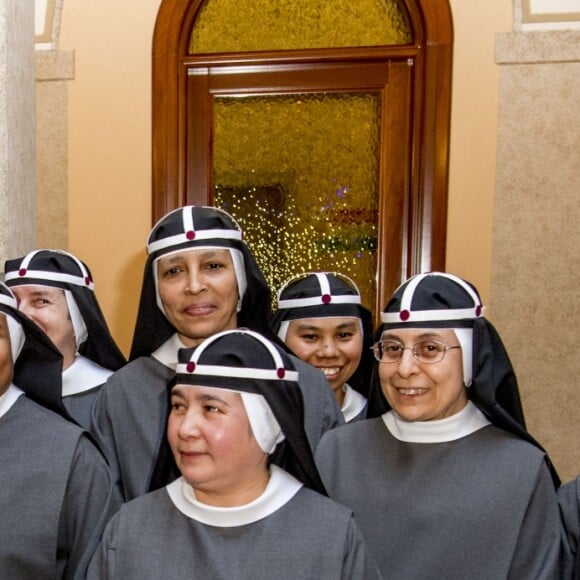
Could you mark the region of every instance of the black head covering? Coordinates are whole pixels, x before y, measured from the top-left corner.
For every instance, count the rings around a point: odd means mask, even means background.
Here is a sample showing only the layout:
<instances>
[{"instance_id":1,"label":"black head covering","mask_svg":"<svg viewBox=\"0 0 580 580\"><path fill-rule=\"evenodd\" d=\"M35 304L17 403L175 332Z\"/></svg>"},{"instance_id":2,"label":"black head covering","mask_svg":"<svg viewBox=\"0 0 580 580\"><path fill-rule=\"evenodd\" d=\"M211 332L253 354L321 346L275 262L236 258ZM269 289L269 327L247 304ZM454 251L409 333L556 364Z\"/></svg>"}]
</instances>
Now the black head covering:
<instances>
[{"instance_id":1,"label":"black head covering","mask_svg":"<svg viewBox=\"0 0 580 580\"><path fill-rule=\"evenodd\" d=\"M241 307L237 315L238 326L248 327L276 341L277 339L269 326L271 315L271 296L269 288L252 254L242 239L242 230L235 220L226 212L218 208L201 206L184 206L165 215L151 230L147 244L148 258L145 266L141 296L130 356L131 360L143 356L148 356L153 352L175 333L175 329L157 305L154 268L157 259L167 254L185 250L192 250L205 247L214 247L239 250L243 258L243 265L247 286L241 301Z\"/></svg>"},{"instance_id":2,"label":"black head covering","mask_svg":"<svg viewBox=\"0 0 580 580\"><path fill-rule=\"evenodd\" d=\"M112 337L94 292L94 284L88 267L79 259L70 253L59 250L42 249L33 251L23 257L6 261L5 266L5 282L10 287L33 285L54 287L70 292L78 308L87 329L87 338L79 347L79 353L105 368L114 371L126 364L126 359Z\"/></svg>"},{"instance_id":3,"label":"black head covering","mask_svg":"<svg viewBox=\"0 0 580 580\"><path fill-rule=\"evenodd\" d=\"M468 397L487 417L491 423L531 443L544 451L540 444L527 432L516 377L507 352L494 326L483 317L485 309L474 286L462 279L447 273L434 272L412 276L397 289L386 306L381 317L382 323L375 337L378 341L385 330L412 328L473 328L472 361L472 381L468 391ZM373 377L372 392L369 402L369 417L380 415L390 408L381 391L377 371ZM559 486L559 478L548 460L554 482Z\"/></svg>"},{"instance_id":4,"label":"black head covering","mask_svg":"<svg viewBox=\"0 0 580 580\"><path fill-rule=\"evenodd\" d=\"M31 320L18 310L16 298L11 291L4 283L0 282L0 313L11 319L16 325L9 323L9 329L13 352L12 352L14 371L12 382L26 393L28 397L39 404L56 412L67 419L72 421L62 402L61 392L62 388L62 355L58 349L41 329ZM22 342L14 335L22 333ZM17 350L14 345L21 342Z\"/></svg>"},{"instance_id":5,"label":"black head covering","mask_svg":"<svg viewBox=\"0 0 580 580\"><path fill-rule=\"evenodd\" d=\"M180 349L175 378L169 383L169 391L175 385L194 385L220 388L262 395L278 423L285 438L277 447L271 457L273 461L309 487L321 493L326 493L313 459L312 453L303 425L303 401L298 382L298 375L289 356L276 345L258 333L247 329L236 329L215 334L194 348ZM169 483L176 469L166 440L156 463L151 489L155 489Z\"/></svg>"},{"instance_id":6,"label":"black head covering","mask_svg":"<svg viewBox=\"0 0 580 580\"><path fill-rule=\"evenodd\" d=\"M282 338L280 334L282 323L286 321L308 318L355 317L361 319L363 334L363 350L360 363L348 384L366 397L369 391L373 360L371 349L372 341L372 316L370 311L362 305L359 289L351 279L339 273L327 272L310 272L293 277L284 283L278 293L277 300L277 309L273 316L272 323L273 330Z\"/></svg>"}]
</instances>

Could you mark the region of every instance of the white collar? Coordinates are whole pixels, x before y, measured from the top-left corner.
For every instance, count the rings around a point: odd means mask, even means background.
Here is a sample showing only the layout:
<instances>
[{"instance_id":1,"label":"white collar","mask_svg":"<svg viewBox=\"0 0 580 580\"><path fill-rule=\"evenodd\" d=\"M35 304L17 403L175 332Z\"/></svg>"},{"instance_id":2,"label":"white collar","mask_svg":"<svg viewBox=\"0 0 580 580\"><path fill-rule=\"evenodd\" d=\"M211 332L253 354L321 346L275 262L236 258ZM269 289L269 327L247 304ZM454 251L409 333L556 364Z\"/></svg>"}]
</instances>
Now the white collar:
<instances>
[{"instance_id":1,"label":"white collar","mask_svg":"<svg viewBox=\"0 0 580 580\"><path fill-rule=\"evenodd\" d=\"M106 382L107 378L112 374L112 371L102 367L90 359L78 354L72 364L62 372L62 396L66 397L87 391Z\"/></svg>"},{"instance_id":2,"label":"white collar","mask_svg":"<svg viewBox=\"0 0 580 580\"><path fill-rule=\"evenodd\" d=\"M170 369L175 370L176 368L179 348L187 348L180 339L177 333L175 333L151 354L151 356Z\"/></svg>"},{"instance_id":3,"label":"white collar","mask_svg":"<svg viewBox=\"0 0 580 580\"><path fill-rule=\"evenodd\" d=\"M0 417L4 416L10 409L15 403L20 396L24 395L24 392L13 384L11 384L8 388L6 392L0 396Z\"/></svg>"},{"instance_id":4,"label":"white collar","mask_svg":"<svg viewBox=\"0 0 580 580\"><path fill-rule=\"evenodd\" d=\"M295 478L277 466L270 465L270 478L265 490L258 498L245 505L233 507L218 507L205 504L197 500L192 487L182 476L166 487L167 493L177 509L189 518L205 524L220 527L232 527L250 524L269 516L290 501L303 485Z\"/></svg>"},{"instance_id":5,"label":"white collar","mask_svg":"<svg viewBox=\"0 0 580 580\"><path fill-rule=\"evenodd\" d=\"M472 402L468 401L467 405L459 412L442 420L408 422L404 420L392 410L381 416L390 433L398 440L413 443L438 443L456 440L469 435L492 423L485 416Z\"/></svg>"},{"instance_id":6,"label":"white collar","mask_svg":"<svg viewBox=\"0 0 580 580\"><path fill-rule=\"evenodd\" d=\"M367 403L367 399L360 393L349 386L348 384L344 384L343 389L345 394L341 410L347 423L359 415L365 407Z\"/></svg>"}]
</instances>

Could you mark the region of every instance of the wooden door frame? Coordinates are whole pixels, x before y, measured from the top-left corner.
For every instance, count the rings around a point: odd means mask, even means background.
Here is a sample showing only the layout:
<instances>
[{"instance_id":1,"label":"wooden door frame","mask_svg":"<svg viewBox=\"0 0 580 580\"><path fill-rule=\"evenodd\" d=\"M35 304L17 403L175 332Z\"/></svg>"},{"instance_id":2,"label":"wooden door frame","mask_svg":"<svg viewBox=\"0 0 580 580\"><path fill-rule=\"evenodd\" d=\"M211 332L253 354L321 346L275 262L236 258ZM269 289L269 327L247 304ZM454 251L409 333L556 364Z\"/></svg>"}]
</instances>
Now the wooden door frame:
<instances>
[{"instance_id":1,"label":"wooden door frame","mask_svg":"<svg viewBox=\"0 0 580 580\"><path fill-rule=\"evenodd\" d=\"M152 79L152 222L188 201L186 160L187 144L187 73L191 66L261 66L269 64L301 63L366 62L409 59L414 68L414 99L409 112L412 116L410 185L405 215L406 241L395 281L383 268L379 268L379 286L388 293L401 281L410 275L424 271L445 269L452 54L453 31L449 0L406 0L415 40L411 45L389 47L372 47L330 50L326 49L209 55L189 55L191 28L204 0L163 0L159 9L153 39ZM388 224L383 223L379 232L383 250L388 242ZM384 222L397 217L379 212ZM385 261L379 256L379 265Z\"/></svg>"}]
</instances>

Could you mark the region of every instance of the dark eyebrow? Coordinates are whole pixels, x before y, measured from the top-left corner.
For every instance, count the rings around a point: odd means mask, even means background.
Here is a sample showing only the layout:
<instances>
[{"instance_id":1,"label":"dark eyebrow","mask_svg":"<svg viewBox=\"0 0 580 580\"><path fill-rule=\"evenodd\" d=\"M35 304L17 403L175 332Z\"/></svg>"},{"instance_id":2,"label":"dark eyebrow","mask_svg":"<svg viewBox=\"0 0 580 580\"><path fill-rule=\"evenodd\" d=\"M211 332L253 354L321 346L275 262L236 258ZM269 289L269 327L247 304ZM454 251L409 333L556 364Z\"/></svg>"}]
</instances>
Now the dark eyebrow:
<instances>
[{"instance_id":1,"label":"dark eyebrow","mask_svg":"<svg viewBox=\"0 0 580 580\"><path fill-rule=\"evenodd\" d=\"M204 251L199 254L203 259L213 258L214 257L223 255L223 252L229 253L227 249L215 249L211 248ZM184 260L184 256L185 252L178 252L180 253L173 254L169 256L165 256L159 259L171 264L175 263L179 263L180 261Z\"/></svg>"},{"instance_id":2,"label":"dark eyebrow","mask_svg":"<svg viewBox=\"0 0 580 580\"><path fill-rule=\"evenodd\" d=\"M357 326L357 321L353 320L353 321L344 322L337 326L337 329L343 329Z\"/></svg>"},{"instance_id":3,"label":"dark eyebrow","mask_svg":"<svg viewBox=\"0 0 580 580\"><path fill-rule=\"evenodd\" d=\"M223 399L219 397L214 395L210 395L206 393L201 393L196 396L196 400L204 402L210 402L215 401L227 406L230 406L228 402ZM177 396L183 398L185 398L183 391L183 389L188 388L187 386L181 387L175 385L172 389L171 394L173 396Z\"/></svg>"},{"instance_id":4,"label":"dark eyebrow","mask_svg":"<svg viewBox=\"0 0 580 580\"><path fill-rule=\"evenodd\" d=\"M295 329L303 331L306 330L320 330L320 327L312 323L307 324L305 323L300 323L295 325ZM353 321L349 321L339 324L335 329L340 330L347 328L356 327L358 321L354 320Z\"/></svg>"},{"instance_id":5,"label":"dark eyebrow","mask_svg":"<svg viewBox=\"0 0 580 580\"><path fill-rule=\"evenodd\" d=\"M442 340L441 335L435 331L429 331L419 334L414 338L419 341L426 340ZM404 342L398 334L389 332L383 334L381 338L384 340L395 340L402 343Z\"/></svg>"},{"instance_id":6,"label":"dark eyebrow","mask_svg":"<svg viewBox=\"0 0 580 580\"><path fill-rule=\"evenodd\" d=\"M310 330L320 330L320 327L316 326L312 324L298 324L294 327L299 331Z\"/></svg>"}]
</instances>

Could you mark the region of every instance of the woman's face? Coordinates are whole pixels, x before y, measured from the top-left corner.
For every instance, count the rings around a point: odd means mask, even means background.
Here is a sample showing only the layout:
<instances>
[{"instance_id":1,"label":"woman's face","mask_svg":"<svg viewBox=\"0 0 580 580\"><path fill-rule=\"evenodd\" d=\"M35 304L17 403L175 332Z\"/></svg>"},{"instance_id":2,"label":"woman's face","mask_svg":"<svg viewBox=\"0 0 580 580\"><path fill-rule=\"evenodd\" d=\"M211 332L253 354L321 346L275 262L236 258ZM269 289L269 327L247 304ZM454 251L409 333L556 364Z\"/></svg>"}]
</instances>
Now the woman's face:
<instances>
[{"instance_id":1,"label":"woman's face","mask_svg":"<svg viewBox=\"0 0 580 580\"><path fill-rule=\"evenodd\" d=\"M446 351L443 360L434 364L419 363L414 357L411 350L404 350L400 361L392 363L379 362L378 369L382 391L392 409L405 421L427 421L443 419L459 412L467 403L467 392L463 382L462 350L459 348ZM384 332L382 338L398 342L406 349L419 342L433 340L452 346L460 345L455 334L451 329L404 329Z\"/></svg>"},{"instance_id":2,"label":"woman's face","mask_svg":"<svg viewBox=\"0 0 580 580\"><path fill-rule=\"evenodd\" d=\"M193 487L198 500L211 505L230 506L243 505L257 498L264 490L268 481L267 456L260 448L254 436L240 394L226 390L200 386L176 385L171 392L171 409L168 426L168 439L177 465L183 476Z\"/></svg>"},{"instance_id":3,"label":"woman's face","mask_svg":"<svg viewBox=\"0 0 580 580\"><path fill-rule=\"evenodd\" d=\"M174 326L183 343L187 346L195 346L210 336L225 330L235 329L237 325L238 286L233 262L229 251L225 249L201 248L176 253L160 258L157 263L158 289L159 295L169 322Z\"/></svg>"},{"instance_id":4,"label":"woman's face","mask_svg":"<svg viewBox=\"0 0 580 580\"><path fill-rule=\"evenodd\" d=\"M301 359L322 371L330 384L340 405L344 398L343 387L354 373L358 367L362 356L363 338L360 319L353 317L329 317L327 318L313 318L292 320L289 324L285 342L290 349Z\"/></svg>"},{"instance_id":5,"label":"woman's face","mask_svg":"<svg viewBox=\"0 0 580 580\"><path fill-rule=\"evenodd\" d=\"M41 328L63 355L63 369L67 368L74 362L76 351L76 345L74 329L69 312L64 290L55 287L38 285L34 286L23 285L12 288L18 302L18 308Z\"/></svg>"},{"instance_id":6,"label":"woman's face","mask_svg":"<svg viewBox=\"0 0 580 580\"><path fill-rule=\"evenodd\" d=\"M13 375L13 363L12 358L10 337L8 325L5 315L0 314L0 396L5 393L11 383Z\"/></svg>"}]
</instances>

